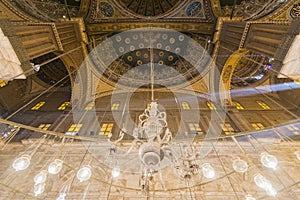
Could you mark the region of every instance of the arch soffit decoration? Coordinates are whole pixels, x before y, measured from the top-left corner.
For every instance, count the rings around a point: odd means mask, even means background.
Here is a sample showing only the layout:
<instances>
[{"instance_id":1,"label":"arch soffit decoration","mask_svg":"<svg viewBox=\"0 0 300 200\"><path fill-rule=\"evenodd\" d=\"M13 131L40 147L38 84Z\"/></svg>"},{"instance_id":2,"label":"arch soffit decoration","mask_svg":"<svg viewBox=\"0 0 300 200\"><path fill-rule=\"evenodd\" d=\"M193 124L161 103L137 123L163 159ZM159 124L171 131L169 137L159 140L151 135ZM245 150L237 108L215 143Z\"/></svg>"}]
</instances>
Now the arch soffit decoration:
<instances>
[{"instance_id":1,"label":"arch soffit decoration","mask_svg":"<svg viewBox=\"0 0 300 200\"><path fill-rule=\"evenodd\" d=\"M9 0L2 0L1 3L7 7L5 8L7 8L16 15L20 18L24 20L24 21L31 22L39 22L40 20L36 18L29 15L25 12L20 9L12 4ZM19 20L18 18L17 20Z\"/></svg>"},{"instance_id":2,"label":"arch soffit decoration","mask_svg":"<svg viewBox=\"0 0 300 200\"><path fill-rule=\"evenodd\" d=\"M88 18L90 6L91 4L91 0L84 0L80 2L80 8L78 13L78 17L82 17L84 19Z\"/></svg>"},{"instance_id":3,"label":"arch soffit decoration","mask_svg":"<svg viewBox=\"0 0 300 200\"><path fill-rule=\"evenodd\" d=\"M180 1L172 8L164 13L155 16L151 16L152 21L153 20L162 18L174 15L175 14L181 9L184 7L186 7L190 1L191 0L184 0ZM124 8L124 5L121 4L120 0L113 0L112 2L114 6L123 12L130 17L140 18L144 19L148 19L148 16L145 16L135 13L134 12Z\"/></svg>"},{"instance_id":4,"label":"arch soffit decoration","mask_svg":"<svg viewBox=\"0 0 300 200\"><path fill-rule=\"evenodd\" d=\"M283 6L278 8L278 9L274 11L270 14L260 19L262 21L268 22L271 21L290 21L292 20L289 16L290 11L295 4L300 3L300 0L288 0Z\"/></svg>"},{"instance_id":5,"label":"arch soffit decoration","mask_svg":"<svg viewBox=\"0 0 300 200\"><path fill-rule=\"evenodd\" d=\"M212 0L210 0L211 7L213 14L217 17L222 17L223 15L221 9L220 1Z\"/></svg>"},{"instance_id":6,"label":"arch soffit decoration","mask_svg":"<svg viewBox=\"0 0 300 200\"><path fill-rule=\"evenodd\" d=\"M128 8L120 2L122 0L114 0L110 1L106 0L105 1L95 0L87 0L88 2L81 3L80 12L79 11L81 17L86 16L86 20L91 24L95 24L103 22L107 22L114 23L116 19L126 22L135 22L141 19L148 22L161 22L166 20L172 22L177 20L181 20L185 22L191 22L213 23L215 20L215 16L213 10L210 5L212 5L210 0L185 0L177 2L177 4L170 9L165 12L158 15L152 16L146 16L136 13ZM201 3L201 9L196 11L202 13L201 15L187 16L186 9L194 3ZM98 7L99 2L103 2L110 6L114 13L105 13L110 15L106 17L103 13L100 18L97 13L98 13L100 8Z\"/></svg>"},{"instance_id":7,"label":"arch soffit decoration","mask_svg":"<svg viewBox=\"0 0 300 200\"><path fill-rule=\"evenodd\" d=\"M231 82L232 76L237 65L243 57L249 53L249 51L245 49L240 49L236 51L227 59L227 60L224 66L221 74L220 87L220 92L223 93L225 101L228 101L226 102L222 102L230 105L232 104L231 95L230 97Z\"/></svg>"},{"instance_id":8,"label":"arch soffit decoration","mask_svg":"<svg viewBox=\"0 0 300 200\"><path fill-rule=\"evenodd\" d=\"M59 58L62 62L63 62L64 66L68 72L71 82L71 87L72 85L73 87L76 76L76 72L74 73L70 73L79 68L78 64L73 60L72 56L66 55L63 56ZM51 87L51 86L41 80L36 76L31 76L28 78L34 82L33 86L37 84L40 88L40 90ZM59 56L63 53L59 52L51 52L57 56ZM31 90L30 92L32 92ZM32 88L31 89L32 91Z\"/></svg>"}]
</instances>

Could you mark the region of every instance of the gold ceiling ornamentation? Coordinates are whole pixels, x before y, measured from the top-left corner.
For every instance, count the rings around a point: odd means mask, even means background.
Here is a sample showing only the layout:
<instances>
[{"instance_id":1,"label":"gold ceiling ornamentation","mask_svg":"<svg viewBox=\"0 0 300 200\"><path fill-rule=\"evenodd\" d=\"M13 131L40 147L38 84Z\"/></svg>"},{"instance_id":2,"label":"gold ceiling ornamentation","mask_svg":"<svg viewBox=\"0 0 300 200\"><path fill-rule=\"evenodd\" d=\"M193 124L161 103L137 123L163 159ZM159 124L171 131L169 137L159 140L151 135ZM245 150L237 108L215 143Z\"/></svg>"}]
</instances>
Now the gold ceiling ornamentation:
<instances>
[{"instance_id":1,"label":"gold ceiling ornamentation","mask_svg":"<svg viewBox=\"0 0 300 200\"><path fill-rule=\"evenodd\" d=\"M1 2L10 10L22 19L26 21L30 21L32 22L37 21L36 19L30 16L26 13L22 11L12 4L12 2L8 0L2 0Z\"/></svg>"},{"instance_id":2,"label":"gold ceiling ornamentation","mask_svg":"<svg viewBox=\"0 0 300 200\"><path fill-rule=\"evenodd\" d=\"M297 1L286 1L286 2L282 7L278 9L274 12L261 19L261 20L266 21L288 21L292 20L292 17L290 16L290 12L294 5L295 5L300 2L299 0L295 0Z\"/></svg>"},{"instance_id":3,"label":"gold ceiling ornamentation","mask_svg":"<svg viewBox=\"0 0 300 200\"><path fill-rule=\"evenodd\" d=\"M203 22L210 23L214 22L215 18L212 10L211 5L209 0L193 0L177 1L171 9L163 13L155 15L144 15L137 13L140 9L144 9L143 5L149 6L151 1L146 1L145 5L143 3L137 7L133 9L127 8L125 2L122 2L126 0L115 0L111 1L103 0L92 0L90 4L88 19L89 23L96 23L103 22L112 23L116 23L116 19L120 22L138 22L144 20L151 22L158 22L158 20L164 23L174 22L179 20L185 23L186 21L195 22ZM155 8L152 12L158 12L161 7L160 5L159 8ZM154 0L159 5L165 3ZM132 4L128 1L128 5L132 7ZM137 3L140 1L132 1ZM85 3L82 5L86 7ZM170 2L170 0L167 1Z\"/></svg>"},{"instance_id":4,"label":"gold ceiling ornamentation","mask_svg":"<svg viewBox=\"0 0 300 200\"><path fill-rule=\"evenodd\" d=\"M242 58L245 55L249 53L249 51L245 49L240 49L233 53L227 61L223 68L223 70L221 74L221 79L220 84L221 82L220 89L223 93L224 91L225 101L226 99L228 103L231 104L230 90L231 84L231 80L234 70L239 62Z\"/></svg>"},{"instance_id":5,"label":"gold ceiling ornamentation","mask_svg":"<svg viewBox=\"0 0 300 200\"><path fill-rule=\"evenodd\" d=\"M125 9L136 16L137 17L147 17L158 16L169 12L177 6L184 1L174 0L146 0L148 1L140 0L118 0L118 3Z\"/></svg>"},{"instance_id":6,"label":"gold ceiling ornamentation","mask_svg":"<svg viewBox=\"0 0 300 200\"><path fill-rule=\"evenodd\" d=\"M293 19L297 17L300 17L300 2L298 3L293 5L289 12L289 14Z\"/></svg>"},{"instance_id":7,"label":"gold ceiling ornamentation","mask_svg":"<svg viewBox=\"0 0 300 200\"><path fill-rule=\"evenodd\" d=\"M125 31L138 28L154 27L172 29L178 31L190 32L199 33L210 35L212 33L213 29L213 24L209 23L205 23L197 22L186 23L168 22L169 23L161 22L151 22L147 23L143 22L121 22L117 23L106 23L90 24L87 26L89 35L93 35L100 34L106 32L116 32Z\"/></svg>"}]
</instances>

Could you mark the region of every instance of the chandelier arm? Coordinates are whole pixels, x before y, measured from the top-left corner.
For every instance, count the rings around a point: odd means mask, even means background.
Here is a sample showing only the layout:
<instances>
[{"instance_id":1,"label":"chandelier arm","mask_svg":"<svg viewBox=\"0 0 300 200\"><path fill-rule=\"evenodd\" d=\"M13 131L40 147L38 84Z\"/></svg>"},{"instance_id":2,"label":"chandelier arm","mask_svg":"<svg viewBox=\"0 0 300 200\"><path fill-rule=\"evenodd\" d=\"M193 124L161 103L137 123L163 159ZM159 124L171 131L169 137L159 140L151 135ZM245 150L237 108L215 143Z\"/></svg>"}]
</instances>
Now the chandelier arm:
<instances>
[{"instance_id":1,"label":"chandelier arm","mask_svg":"<svg viewBox=\"0 0 300 200\"><path fill-rule=\"evenodd\" d=\"M159 180L162 188L165 192L167 190L165 184L163 180L161 168L158 172L159 176Z\"/></svg>"},{"instance_id":2,"label":"chandelier arm","mask_svg":"<svg viewBox=\"0 0 300 200\"><path fill-rule=\"evenodd\" d=\"M172 134L169 130L168 127L165 132L165 134L163 138L162 139L162 143L169 143L173 138L172 139Z\"/></svg>"},{"instance_id":3,"label":"chandelier arm","mask_svg":"<svg viewBox=\"0 0 300 200\"><path fill-rule=\"evenodd\" d=\"M151 83L151 101L154 101L154 65L153 60L154 62L152 43L152 38L150 38L150 67Z\"/></svg>"},{"instance_id":4,"label":"chandelier arm","mask_svg":"<svg viewBox=\"0 0 300 200\"><path fill-rule=\"evenodd\" d=\"M121 131L119 135L119 138L115 141L112 143L116 144L123 140L123 138L125 134L125 132Z\"/></svg>"},{"instance_id":5,"label":"chandelier arm","mask_svg":"<svg viewBox=\"0 0 300 200\"><path fill-rule=\"evenodd\" d=\"M156 140L157 138L157 143L161 144L162 143L162 139L160 135L162 133L158 134L157 133Z\"/></svg>"},{"instance_id":6,"label":"chandelier arm","mask_svg":"<svg viewBox=\"0 0 300 200\"><path fill-rule=\"evenodd\" d=\"M5 149L5 148L10 142L19 131L20 129L20 127L17 127L15 130L11 131L11 133L7 136L9 137L0 140L0 146L2 146L1 150L2 148L2 150Z\"/></svg>"},{"instance_id":7,"label":"chandelier arm","mask_svg":"<svg viewBox=\"0 0 300 200\"><path fill-rule=\"evenodd\" d=\"M178 156L175 151L171 148L170 149L169 145L165 146L163 146L162 149L163 150L166 152L168 152L171 154L169 155L170 154L165 154L165 156L171 159L171 162L175 163L173 162L178 162Z\"/></svg>"},{"instance_id":8,"label":"chandelier arm","mask_svg":"<svg viewBox=\"0 0 300 200\"><path fill-rule=\"evenodd\" d=\"M132 142L132 143L130 147L125 154L123 154L124 157L128 155L129 155L129 154L137 144L139 142L143 143L143 141L136 139Z\"/></svg>"},{"instance_id":9,"label":"chandelier arm","mask_svg":"<svg viewBox=\"0 0 300 200\"><path fill-rule=\"evenodd\" d=\"M32 151L29 155L30 157L34 157L33 156L40 147L43 143L44 145L44 143L46 139L47 135L43 135L45 136L42 136L40 141L39 141L37 145Z\"/></svg>"}]
</instances>

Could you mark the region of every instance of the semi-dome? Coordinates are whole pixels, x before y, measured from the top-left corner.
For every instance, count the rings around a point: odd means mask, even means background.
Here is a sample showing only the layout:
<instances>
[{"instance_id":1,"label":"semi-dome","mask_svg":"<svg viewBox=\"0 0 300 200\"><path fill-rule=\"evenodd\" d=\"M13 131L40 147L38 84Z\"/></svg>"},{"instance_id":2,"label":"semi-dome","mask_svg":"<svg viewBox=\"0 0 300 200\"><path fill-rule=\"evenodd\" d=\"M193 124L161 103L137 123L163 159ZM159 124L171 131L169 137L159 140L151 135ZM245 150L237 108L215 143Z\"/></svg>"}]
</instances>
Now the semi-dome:
<instances>
[{"instance_id":1,"label":"semi-dome","mask_svg":"<svg viewBox=\"0 0 300 200\"><path fill-rule=\"evenodd\" d=\"M118 0L122 6L123 6L131 12L142 16L157 16L165 13L173 9L180 1L178 0Z\"/></svg>"}]
</instances>

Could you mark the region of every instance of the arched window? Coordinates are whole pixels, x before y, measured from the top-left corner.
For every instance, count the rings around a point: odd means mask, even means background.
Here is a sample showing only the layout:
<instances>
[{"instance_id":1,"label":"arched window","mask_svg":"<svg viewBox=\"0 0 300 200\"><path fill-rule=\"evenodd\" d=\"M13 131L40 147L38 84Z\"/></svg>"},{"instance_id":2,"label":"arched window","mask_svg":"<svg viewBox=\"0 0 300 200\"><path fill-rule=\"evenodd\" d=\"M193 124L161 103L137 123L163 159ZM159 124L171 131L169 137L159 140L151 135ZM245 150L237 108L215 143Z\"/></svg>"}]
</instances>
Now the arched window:
<instances>
[{"instance_id":1,"label":"arched window","mask_svg":"<svg viewBox=\"0 0 300 200\"><path fill-rule=\"evenodd\" d=\"M87 105L85 108L85 110L92 110L94 108L95 104L95 102L91 102L88 104Z\"/></svg>"},{"instance_id":2,"label":"arched window","mask_svg":"<svg viewBox=\"0 0 300 200\"><path fill-rule=\"evenodd\" d=\"M206 102L207 105L210 110L216 110L216 108L214 104L210 102Z\"/></svg>"},{"instance_id":3,"label":"arched window","mask_svg":"<svg viewBox=\"0 0 300 200\"><path fill-rule=\"evenodd\" d=\"M188 103L186 102L182 102L182 108L185 110L190 110L190 107Z\"/></svg>"},{"instance_id":4,"label":"arched window","mask_svg":"<svg viewBox=\"0 0 300 200\"><path fill-rule=\"evenodd\" d=\"M229 135L230 134L234 134L234 128L232 127L230 123L224 123L222 126L222 130L224 134Z\"/></svg>"},{"instance_id":5,"label":"arched window","mask_svg":"<svg viewBox=\"0 0 300 200\"><path fill-rule=\"evenodd\" d=\"M119 110L119 108L120 104L118 103L113 103L111 107L111 110Z\"/></svg>"},{"instance_id":6,"label":"arched window","mask_svg":"<svg viewBox=\"0 0 300 200\"><path fill-rule=\"evenodd\" d=\"M38 128L42 129L43 130L48 130L52 124L40 124Z\"/></svg>"},{"instance_id":7,"label":"arched window","mask_svg":"<svg viewBox=\"0 0 300 200\"><path fill-rule=\"evenodd\" d=\"M199 134L203 134L202 130L199 125L200 124L194 123L188 123L188 126L191 133L196 135Z\"/></svg>"},{"instance_id":8,"label":"arched window","mask_svg":"<svg viewBox=\"0 0 300 200\"><path fill-rule=\"evenodd\" d=\"M256 101L259 106L265 110L270 110L270 108L267 104L262 101Z\"/></svg>"},{"instance_id":9,"label":"arched window","mask_svg":"<svg viewBox=\"0 0 300 200\"><path fill-rule=\"evenodd\" d=\"M245 109L239 102L235 101L232 102L234 106L237 106L235 107L239 110L244 110Z\"/></svg>"},{"instance_id":10,"label":"arched window","mask_svg":"<svg viewBox=\"0 0 300 200\"><path fill-rule=\"evenodd\" d=\"M151 103L147 103L147 108L149 111L151 107Z\"/></svg>"},{"instance_id":11,"label":"arched window","mask_svg":"<svg viewBox=\"0 0 300 200\"><path fill-rule=\"evenodd\" d=\"M67 132L65 133L68 135L76 135L78 133L82 126L82 124L72 124L69 128Z\"/></svg>"},{"instance_id":12,"label":"arched window","mask_svg":"<svg viewBox=\"0 0 300 200\"><path fill-rule=\"evenodd\" d=\"M259 130L264 128L264 125L262 123L258 122L259 123L251 123L252 127L256 130Z\"/></svg>"},{"instance_id":13,"label":"arched window","mask_svg":"<svg viewBox=\"0 0 300 200\"><path fill-rule=\"evenodd\" d=\"M32 106L31 110L39 110L46 102L43 101L38 103L33 107Z\"/></svg>"},{"instance_id":14,"label":"arched window","mask_svg":"<svg viewBox=\"0 0 300 200\"><path fill-rule=\"evenodd\" d=\"M59 110L63 111L64 110L72 103L69 102L65 102L62 104L61 105L58 109Z\"/></svg>"},{"instance_id":15,"label":"arched window","mask_svg":"<svg viewBox=\"0 0 300 200\"><path fill-rule=\"evenodd\" d=\"M0 88L5 87L7 84L8 86L8 81L0 80Z\"/></svg>"},{"instance_id":16,"label":"arched window","mask_svg":"<svg viewBox=\"0 0 300 200\"><path fill-rule=\"evenodd\" d=\"M101 126L101 128L99 134L100 135L108 135L111 131L113 127L113 123L103 123Z\"/></svg>"}]
</instances>

